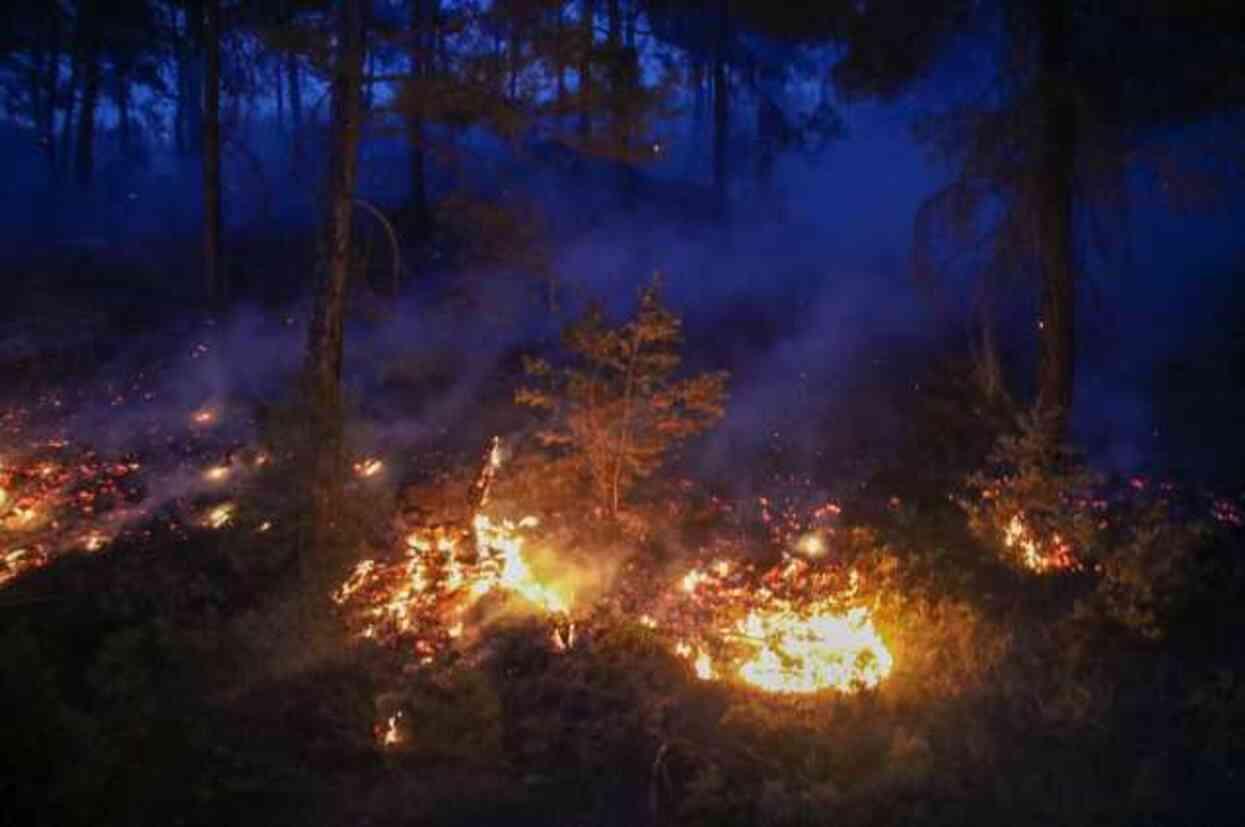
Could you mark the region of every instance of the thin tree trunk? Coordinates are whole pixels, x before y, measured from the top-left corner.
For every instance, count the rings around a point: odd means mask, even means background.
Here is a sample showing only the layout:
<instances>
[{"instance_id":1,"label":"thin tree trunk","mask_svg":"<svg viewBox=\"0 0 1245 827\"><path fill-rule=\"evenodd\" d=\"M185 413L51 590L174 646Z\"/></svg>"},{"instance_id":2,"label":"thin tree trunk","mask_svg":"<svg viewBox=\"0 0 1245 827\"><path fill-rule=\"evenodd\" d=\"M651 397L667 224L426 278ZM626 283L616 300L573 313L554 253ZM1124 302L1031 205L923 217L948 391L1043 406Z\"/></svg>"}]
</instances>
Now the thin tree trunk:
<instances>
[{"instance_id":1,"label":"thin tree trunk","mask_svg":"<svg viewBox=\"0 0 1245 827\"><path fill-rule=\"evenodd\" d=\"M614 467L610 486L611 508L611 516L617 517L621 499L621 486L623 469L629 445L629 434L631 415L635 368L641 345L641 332L639 322L637 321L633 338L631 343L623 394L623 410Z\"/></svg>"},{"instance_id":2,"label":"thin tree trunk","mask_svg":"<svg viewBox=\"0 0 1245 827\"><path fill-rule=\"evenodd\" d=\"M54 183L56 176L57 153L56 148L55 117L58 104L58 89L61 47L61 33L60 14L56 9L49 12L49 41L48 58L44 78L44 119L41 124L41 137L48 166L49 183Z\"/></svg>"},{"instance_id":3,"label":"thin tree trunk","mask_svg":"<svg viewBox=\"0 0 1245 827\"><path fill-rule=\"evenodd\" d=\"M202 174L203 178L203 276L205 293L211 302L223 298L225 287L221 270L222 202L221 179L220 84L220 0L206 0L205 38L206 56L206 80L204 101Z\"/></svg>"},{"instance_id":4,"label":"thin tree trunk","mask_svg":"<svg viewBox=\"0 0 1245 827\"><path fill-rule=\"evenodd\" d=\"M329 552L335 539L341 477L343 432L341 390L345 296L350 260L352 197L355 185L358 143L361 130L361 100L363 45L362 0L342 0L339 8L337 49L331 89L332 103L328 191L328 208L323 235L323 250L308 340L307 373L315 433L311 506L311 551L320 558ZM313 572L304 558L304 576Z\"/></svg>"},{"instance_id":5,"label":"thin tree trunk","mask_svg":"<svg viewBox=\"0 0 1245 827\"><path fill-rule=\"evenodd\" d=\"M517 105L519 94L519 78L521 67L521 39L520 26L517 14L513 14L510 18L508 52L508 72L509 76L508 91L509 100Z\"/></svg>"},{"instance_id":6,"label":"thin tree trunk","mask_svg":"<svg viewBox=\"0 0 1245 827\"><path fill-rule=\"evenodd\" d=\"M92 183L94 168L94 147L96 116L100 87L100 54L98 36L92 31L87 35L89 39L84 60L85 75L81 110L77 126L76 156L75 163L76 183L81 190L88 190Z\"/></svg>"},{"instance_id":7,"label":"thin tree trunk","mask_svg":"<svg viewBox=\"0 0 1245 827\"><path fill-rule=\"evenodd\" d=\"M286 67L291 124L293 149L295 158L302 158L303 117L302 92L301 78L296 55L292 51L286 55Z\"/></svg>"},{"instance_id":8,"label":"thin tree trunk","mask_svg":"<svg viewBox=\"0 0 1245 827\"><path fill-rule=\"evenodd\" d=\"M430 23L427 6L428 0L414 0L412 4L412 49L411 81L416 90L408 123L408 142L410 146L410 173L411 201L417 223L421 230L425 227L429 212L427 188L427 163L425 147L424 120L422 112L426 87L425 80L431 76L430 67L433 49L429 29Z\"/></svg>"},{"instance_id":9,"label":"thin tree trunk","mask_svg":"<svg viewBox=\"0 0 1245 827\"><path fill-rule=\"evenodd\" d=\"M625 149L624 96L622 42L622 16L620 0L607 0L607 19L608 23L607 36L609 100L611 138L620 144L619 151Z\"/></svg>"},{"instance_id":10,"label":"thin tree trunk","mask_svg":"<svg viewBox=\"0 0 1245 827\"><path fill-rule=\"evenodd\" d=\"M78 93L81 84L83 59L80 35L76 33L69 83L64 104L64 112L61 127L58 170L61 181L67 181L72 171L74 125Z\"/></svg>"},{"instance_id":11,"label":"thin tree trunk","mask_svg":"<svg viewBox=\"0 0 1245 827\"><path fill-rule=\"evenodd\" d=\"M128 73L118 66L116 71L116 82L115 101L118 112L118 121L120 152L123 159L128 161L134 157L133 134L130 90Z\"/></svg>"},{"instance_id":12,"label":"thin tree trunk","mask_svg":"<svg viewBox=\"0 0 1245 827\"><path fill-rule=\"evenodd\" d=\"M565 48L565 4L559 0L556 13L554 48L555 75L556 91L555 96L556 104L555 108L560 126L560 122L565 110L566 87L565 80L566 67Z\"/></svg>"},{"instance_id":13,"label":"thin tree trunk","mask_svg":"<svg viewBox=\"0 0 1245 827\"><path fill-rule=\"evenodd\" d=\"M592 54L595 39L593 25L595 14L594 0L581 0L581 51L578 70L579 100L579 123L578 130L581 138L586 139L591 135L591 111L593 104L593 87L591 73Z\"/></svg>"},{"instance_id":14,"label":"thin tree trunk","mask_svg":"<svg viewBox=\"0 0 1245 827\"><path fill-rule=\"evenodd\" d=\"M1069 69L1070 11L1067 0L1045 0L1040 7L1041 46L1041 92L1043 109L1039 215L1042 273L1038 391L1038 410L1046 416L1058 437L1065 431L1073 397L1075 362L1075 307L1077 278L1073 236L1074 185L1077 147L1077 114L1075 100L1070 88L1072 80Z\"/></svg>"},{"instance_id":15,"label":"thin tree trunk","mask_svg":"<svg viewBox=\"0 0 1245 827\"><path fill-rule=\"evenodd\" d=\"M278 133L284 131L285 125L285 92L283 78L283 66L282 61L278 59L275 66L276 116Z\"/></svg>"},{"instance_id":16,"label":"thin tree trunk","mask_svg":"<svg viewBox=\"0 0 1245 827\"><path fill-rule=\"evenodd\" d=\"M713 178L716 206L719 219L726 218L728 204L727 165L727 140L729 125L729 80L727 51L729 40L728 24L729 20L728 0L719 0L716 48L714 52L713 81L714 124L713 145Z\"/></svg>"},{"instance_id":17,"label":"thin tree trunk","mask_svg":"<svg viewBox=\"0 0 1245 827\"><path fill-rule=\"evenodd\" d=\"M186 118L185 129L185 152L191 156L198 155L202 150L203 124L203 100L205 44L204 23L204 0L194 0L188 6L188 18L189 56L187 64L184 113Z\"/></svg>"}]
</instances>

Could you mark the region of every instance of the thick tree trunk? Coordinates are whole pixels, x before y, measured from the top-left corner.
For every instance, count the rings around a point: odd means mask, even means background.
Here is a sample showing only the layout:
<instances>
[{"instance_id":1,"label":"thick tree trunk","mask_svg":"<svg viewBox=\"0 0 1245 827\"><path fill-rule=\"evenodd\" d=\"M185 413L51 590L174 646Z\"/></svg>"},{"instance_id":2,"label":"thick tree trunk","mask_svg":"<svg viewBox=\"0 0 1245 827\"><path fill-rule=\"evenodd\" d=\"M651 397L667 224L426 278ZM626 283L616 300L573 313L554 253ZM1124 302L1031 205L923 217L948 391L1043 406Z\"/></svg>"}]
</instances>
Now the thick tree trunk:
<instances>
[{"instance_id":1,"label":"thick tree trunk","mask_svg":"<svg viewBox=\"0 0 1245 827\"><path fill-rule=\"evenodd\" d=\"M363 45L362 0L342 0L339 10L337 51L331 88L332 104L327 213L323 238L323 249L308 340L307 373L315 433L311 501L311 551L319 557L329 552L336 536L335 518L340 499L343 435L341 385L345 296L350 263L352 199L356 176L357 148L361 127L361 100ZM304 574L312 572L304 559Z\"/></svg>"},{"instance_id":2,"label":"thick tree trunk","mask_svg":"<svg viewBox=\"0 0 1245 827\"><path fill-rule=\"evenodd\" d=\"M1077 278L1073 230L1074 191L1078 134L1077 111L1069 65L1070 11L1067 0L1046 0L1040 5L1041 67L1040 78L1043 115L1038 226L1041 246L1041 269L1040 352L1038 386L1038 407L1060 436L1065 429L1073 398L1075 362L1075 314Z\"/></svg>"},{"instance_id":3,"label":"thick tree trunk","mask_svg":"<svg viewBox=\"0 0 1245 827\"><path fill-rule=\"evenodd\" d=\"M727 141L729 126L729 74L728 70L729 16L728 0L719 0L716 47L714 53L713 78L713 179L716 207L719 219L725 219L728 210L727 159Z\"/></svg>"},{"instance_id":4,"label":"thick tree trunk","mask_svg":"<svg viewBox=\"0 0 1245 827\"><path fill-rule=\"evenodd\" d=\"M221 266L222 205L221 174L220 87L220 0L206 0L205 37L206 59L206 80L204 100L202 173L203 177L203 282L208 301L216 301L224 297L225 287Z\"/></svg>"}]
</instances>

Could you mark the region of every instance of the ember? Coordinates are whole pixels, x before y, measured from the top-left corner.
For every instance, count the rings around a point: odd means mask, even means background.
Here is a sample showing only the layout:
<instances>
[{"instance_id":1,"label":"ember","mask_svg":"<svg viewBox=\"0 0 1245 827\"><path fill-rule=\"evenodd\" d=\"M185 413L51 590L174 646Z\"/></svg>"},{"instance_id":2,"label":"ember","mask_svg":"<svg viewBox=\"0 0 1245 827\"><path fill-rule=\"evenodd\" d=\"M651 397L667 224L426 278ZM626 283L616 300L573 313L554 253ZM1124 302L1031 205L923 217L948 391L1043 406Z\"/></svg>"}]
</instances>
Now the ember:
<instances>
[{"instance_id":1,"label":"ember","mask_svg":"<svg viewBox=\"0 0 1245 827\"><path fill-rule=\"evenodd\" d=\"M1070 547L1058 534L1052 535L1047 543L1042 543L1033 535L1022 515L1016 513L1004 528L1004 544L1008 549L1018 550L1021 554L1021 560L1025 567L1037 574L1076 569L1079 564Z\"/></svg>"},{"instance_id":2,"label":"ember","mask_svg":"<svg viewBox=\"0 0 1245 827\"><path fill-rule=\"evenodd\" d=\"M416 651L422 654L436 652L464 634L463 617L483 596L497 591L512 594L562 622L562 629L554 631L556 649L572 646L574 628L564 619L570 605L569 596L537 579L525 557L523 531L537 525L533 517L521 521L495 520L480 512L473 520L471 533L457 533L440 527L406 537L407 560L387 565L371 560L362 561L332 596L338 605L359 604L354 611L359 636L390 643L413 639Z\"/></svg>"},{"instance_id":3,"label":"ember","mask_svg":"<svg viewBox=\"0 0 1245 827\"><path fill-rule=\"evenodd\" d=\"M377 475L383 470L384 466L383 462L379 459L375 458L367 458L354 463L353 468L355 475L361 478L369 478Z\"/></svg>"}]
</instances>

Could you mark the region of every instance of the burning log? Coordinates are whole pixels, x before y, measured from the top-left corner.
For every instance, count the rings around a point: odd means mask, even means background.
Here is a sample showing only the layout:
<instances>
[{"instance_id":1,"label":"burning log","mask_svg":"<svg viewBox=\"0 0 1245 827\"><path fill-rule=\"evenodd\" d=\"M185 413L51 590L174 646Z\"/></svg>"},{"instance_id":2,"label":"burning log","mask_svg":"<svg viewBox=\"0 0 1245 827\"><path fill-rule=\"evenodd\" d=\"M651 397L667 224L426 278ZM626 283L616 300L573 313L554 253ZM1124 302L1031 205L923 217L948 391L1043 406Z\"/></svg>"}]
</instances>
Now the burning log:
<instances>
[{"instance_id":1,"label":"burning log","mask_svg":"<svg viewBox=\"0 0 1245 827\"><path fill-rule=\"evenodd\" d=\"M468 493L468 508L474 513L485 507L488 503L489 496L496 474L502 463L502 457L500 437L494 436L491 440L489 446L484 453L477 476Z\"/></svg>"}]
</instances>

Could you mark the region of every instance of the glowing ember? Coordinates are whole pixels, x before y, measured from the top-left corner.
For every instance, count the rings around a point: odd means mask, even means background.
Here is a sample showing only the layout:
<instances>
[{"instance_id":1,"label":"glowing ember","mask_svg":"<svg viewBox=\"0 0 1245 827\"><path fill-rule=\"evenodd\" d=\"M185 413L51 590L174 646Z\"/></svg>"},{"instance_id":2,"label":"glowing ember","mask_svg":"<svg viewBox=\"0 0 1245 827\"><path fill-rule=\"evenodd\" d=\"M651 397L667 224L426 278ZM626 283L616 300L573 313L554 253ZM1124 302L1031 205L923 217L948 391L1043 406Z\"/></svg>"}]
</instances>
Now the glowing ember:
<instances>
[{"instance_id":1,"label":"glowing ember","mask_svg":"<svg viewBox=\"0 0 1245 827\"><path fill-rule=\"evenodd\" d=\"M369 478L377 475L383 470L384 466L382 460L375 458L367 458L354 463L353 468L355 475L361 478Z\"/></svg>"},{"instance_id":2,"label":"glowing ember","mask_svg":"<svg viewBox=\"0 0 1245 827\"><path fill-rule=\"evenodd\" d=\"M222 481L228 477L231 469L228 465L220 465L207 469L204 473L205 479L214 482Z\"/></svg>"},{"instance_id":3,"label":"glowing ember","mask_svg":"<svg viewBox=\"0 0 1245 827\"><path fill-rule=\"evenodd\" d=\"M391 565L369 560L362 561L331 597L340 605L351 605L359 636L384 642L413 639L416 651L428 657L465 634L464 615L485 595L501 591L518 597L559 621L553 632L555 649L565 649L573 644L574 628L565 617L570 604L568 595L537 579L524 555L524 530L537 525L534 517L515 522L494 519L482 513L475 516L470 534L441 528L415 532L406 538L407 560Z\"/></svg>"},{"instance_id":4,"label":"glowing ember","mask_svg":"<svg viewBox=\"0 0 1245 827\"><path fill-rule=\"evenodd\" d=\"M1005 527L1003 533L1004 544L1007 548L1019 551L1022 564L1035 573L1045 573L1075 569L1079 565L1070 546L1057 534L1052 535L1048 543L1042 544L1033 534L1021 514L1015 514Z\"/></svg>"},{"instance_id":5,"label":"glowing ember","mask_svg":"<svg viewBox=\"0 0 1245 827\"><path fill-rule=\"evenodd\" d=\"M218 413L213 408L203 408L193 412L191 417L192 423L198 426L209 426L215 424L218 418Z\"/></svg>"},{"instance_id":6,"label":"glowing ember","mask_svg":"<svg viewBox=\"0 0 1245 827\"><path fill-rule=\"evenodd\" d=\"M403 737L399 727L399 723L404 715L399 711L389 717L380 732L379 736L382 747L390 747L398 745L403 741Z\"/></svg>"},{"instance_id":7,"label":"glowing ember","mask_svg":"<svg viewBox=\"0 0 1245 827\"><path fill-rule=\"evenodd\" d=\"M222 528L230 524L235 516L236 506L231 503L223 503L214 507L209 511L204 519L204 525L209 528L216 529Z\"/></svg>"},{"instance_id":8,"label":"glowing ember","mask_svg":"<svg viewBox=\"0 0 1245 827\"><path fill-rule=\"evenodd\" d=\"M821 535L816 533L809 533L802 536L797 543L797 549L803 554L809 557L820 557L826 553L827 549L826 543Z\"/></svg>"}]
</instances>

